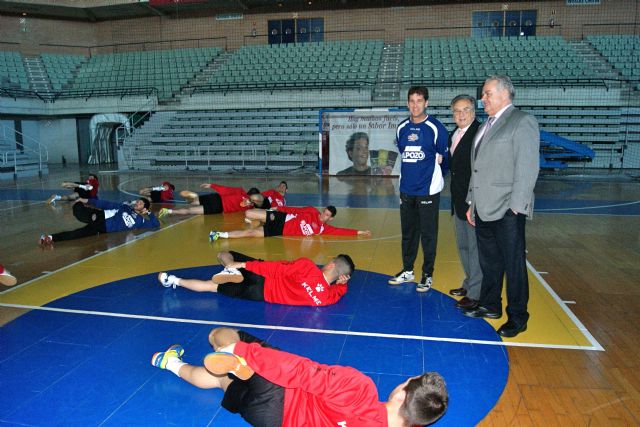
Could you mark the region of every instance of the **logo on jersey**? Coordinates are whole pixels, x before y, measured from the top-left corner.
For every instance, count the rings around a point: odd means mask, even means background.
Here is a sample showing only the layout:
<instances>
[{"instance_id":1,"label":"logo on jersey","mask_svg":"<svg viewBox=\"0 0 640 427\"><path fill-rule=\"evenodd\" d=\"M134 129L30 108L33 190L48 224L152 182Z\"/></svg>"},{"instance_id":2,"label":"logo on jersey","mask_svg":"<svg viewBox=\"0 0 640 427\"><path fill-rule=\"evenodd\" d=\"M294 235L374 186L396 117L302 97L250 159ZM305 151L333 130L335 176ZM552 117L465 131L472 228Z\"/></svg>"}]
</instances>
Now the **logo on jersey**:
<instances>
[{"instance_id":1,"label":"logo on jersey","mask_svg":"<svg viewBox=\"0 0 640 427\"><path fill-rule=\"evenodd\" d=\"M320 283L318 283L315 288L316 291L319 292L323 292L324 290L324 286Z\"/></svg>"},{"instance_id":2,"label":"logo on jersey","mask_svg":"<svg viewBox=\"0 0 640 427\"><path fill-rule=\"evenodd\" d=\"M127 228L132 228L134 225L135 227L135 219L129 214L125 212L122 213L122 218L124 223Z\"/></svg>"},{"instance_id":3,"label":"logo on jersey","mask_svg":"<svg viewBox=\"0 0 640 427\"><path fill-rule=\"evenodd\" d=\"M425 154L422 150L422 146L407 146L402 154L402 161L408 163L415 163L420 160L425 160Z\"/></svg>"},{"instance_id":4,"label":"logo on jersey","mask_svg":"<svg viewBox=\"0 0 640 427\"><path fill-rule=\"evenodd\" d=\"M415 133L410 133L407 138L409 142L414 142L418 140L419 139L419 135Z\"/></svg>"},{"instance_id":5,"label":"logo on jersey","mask_svg":"<svg viewBox=\"0 0 640 427\"><path fill-rule=\"evenodd\" d=\"M312 300L316 305L321 305L322 303L320 299L315 295L312 287L310 286L305 282L304 282L300 284L305 290ZM316 287L316 291L318 286L321 286L321 284L317 284L319 285Z\"/></svg>"}]
</instances>

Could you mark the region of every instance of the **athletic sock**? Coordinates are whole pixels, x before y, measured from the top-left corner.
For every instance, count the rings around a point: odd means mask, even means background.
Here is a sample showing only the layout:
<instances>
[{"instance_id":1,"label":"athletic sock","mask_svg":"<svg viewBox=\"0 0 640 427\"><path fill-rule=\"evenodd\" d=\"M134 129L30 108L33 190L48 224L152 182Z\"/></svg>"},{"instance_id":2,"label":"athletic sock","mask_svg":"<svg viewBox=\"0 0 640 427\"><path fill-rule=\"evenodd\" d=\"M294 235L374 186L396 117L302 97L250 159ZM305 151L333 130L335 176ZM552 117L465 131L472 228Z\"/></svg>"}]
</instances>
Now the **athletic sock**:
<instances>
[{"instance_id":1,"label":"athletic sock","mask_svg":"<svg viewBox=\"0 0 640 427\"><path fill-rule=\"evenodd\" d=\"M229 237L229 236L228 232L218 232L219 237L222 238L228 239Z\"/></svg>"},{"instance_id":2,"label":"athletic sock","mask_svg":"<svg viewBox=\"0 0 640 427\"><path fill-rule=\"evenodd\" d=\"M181 358L175 357L170 357L166 364L166 369L170 371L176 375L176 376L180 377L179 372L180 368L185 365L187 364L180 359Z\"/></svg>"},{"instance_id":3,"label":"athletic sock","mask_svg":"<svg viewBox=\"0 0 640 427\"><path fill-rule=\"evenodd\" d=\"M179 281L181 279L174 275L169 275L167 278L168 283L175 287L180 286Z\"/></svg>"}]
</instances>

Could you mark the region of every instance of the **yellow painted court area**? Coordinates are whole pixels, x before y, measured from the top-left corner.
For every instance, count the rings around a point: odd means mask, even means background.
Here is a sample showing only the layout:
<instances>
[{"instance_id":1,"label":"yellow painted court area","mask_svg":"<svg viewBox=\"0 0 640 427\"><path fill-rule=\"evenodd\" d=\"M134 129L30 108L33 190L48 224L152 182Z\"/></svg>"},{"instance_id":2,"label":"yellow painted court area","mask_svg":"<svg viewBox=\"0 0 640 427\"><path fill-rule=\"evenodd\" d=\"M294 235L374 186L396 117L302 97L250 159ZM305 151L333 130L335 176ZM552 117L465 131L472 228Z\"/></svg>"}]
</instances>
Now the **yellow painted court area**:
<instances>
[{"instance_id":1,"label":"yellow painted court area","mask_svg":"<svg viewBox=\"0 0 640 427\"><path fill-rule=\"evenodd\" d=\"M246 227L242 214L234 214L188 217L170 217L159 231L141 235L127 243L31 281L0 294L0 303L30 306L41 306L59 298L96 286L134 276L181 268L218 264L216 257L218 251L234 250L262 259L277 260L307 257L322 265L339 253L351 254L358 269L391 275L397 272L402 264L401 259L399 215L397 209L342 208L332 225L371 230L373 234L371 238L334 236L302 238L222 239L210 244L208 237L209 230L232 230ZM575 347L589 349L600 348L597 343L557 297L540 275L529 267L530 290L528 330L514 338L503 341L519 345ZM443 211L440 216L438 248L434 276L434 288L446 294L449 289L458 287L463 279L463 270L458 258L453 231L452 219L448 213ZM495 329L506 320L506 314L502 319L489 321ZM414 269L420 270L422 255L420 251ZM385 283L369 283L368 286L390 286ZM156 281L148 286L159 286Z\"/></svg>"}]
</instances>

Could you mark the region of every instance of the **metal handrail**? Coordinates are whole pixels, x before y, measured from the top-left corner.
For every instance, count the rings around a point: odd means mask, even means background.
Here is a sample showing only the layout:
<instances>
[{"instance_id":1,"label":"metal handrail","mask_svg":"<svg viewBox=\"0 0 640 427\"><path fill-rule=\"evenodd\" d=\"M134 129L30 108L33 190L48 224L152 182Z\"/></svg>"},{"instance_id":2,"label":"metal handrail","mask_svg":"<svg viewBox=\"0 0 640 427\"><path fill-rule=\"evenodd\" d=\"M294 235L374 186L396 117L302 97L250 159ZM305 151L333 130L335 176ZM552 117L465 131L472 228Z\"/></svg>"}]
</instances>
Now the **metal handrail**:
<instances>
[{"instance_id":1,"label":"metal handrail","mask_svg":"<svg viewBox=\"0 0 640 427\"><path fill-rule=\"evenodd\" d=\"M34 138L14 129L10 130L6 127L0 124L0 129L2 133L2 140L7 141L15 140L15 134L21 135L23 141L21 145L22 149L21 150L13 149L5 152L3 162L8 165L8 156L13 153L14 175L17 176L17 155L26 151L38 155L38 172L40 177L42 174L43 164L48 163L49 157L48 149L37 140ZM33 143L37 146L37 150L26 145L25 144L25 139ZM14 134L11 139L7 138L7 130Z\"/></svg>"},{"instance_id":2,"label":"metal handrail","mask_svg":"<svg viewBox=\"0 0 640 427\"><path fill-rule=\"evenodd\" d=\"M151 116L152 113L156 110L157 104L157 97L152 98L139 109L128 117L132 117L139 113L144 111L144 114L142 116L138 117L136 121L130 124L130 134L128 131L129 128L123 124L116 128L116 143L118 147L123 147L126 138L132 135L135 130L138 126L141 123ZM124 155L125 160L128 164L131 159L126 155L126 149Z\"/></svg>"}]
</instances>

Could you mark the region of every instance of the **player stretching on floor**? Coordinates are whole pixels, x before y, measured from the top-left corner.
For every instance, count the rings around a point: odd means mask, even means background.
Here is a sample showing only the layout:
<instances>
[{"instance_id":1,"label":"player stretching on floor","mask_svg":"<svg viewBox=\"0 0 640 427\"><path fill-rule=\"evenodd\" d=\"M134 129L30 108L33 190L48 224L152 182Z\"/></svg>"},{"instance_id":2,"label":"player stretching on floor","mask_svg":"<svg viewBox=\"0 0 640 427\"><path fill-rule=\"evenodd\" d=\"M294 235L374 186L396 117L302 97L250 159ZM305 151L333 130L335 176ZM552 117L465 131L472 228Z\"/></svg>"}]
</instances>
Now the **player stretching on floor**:
<instances>
[{"instance_id":1,"label":"player stretching on floor","mask_svg":"<svg viewBox=\"0 0 640 427\"><path fill-rule=\"evenodd\" d=\"M259 221L262 225L255 228L225 232L212 230L209 235L212 242L220 238L269 237L274 236L295 236L330 235L355 235L370 236L371 232L367 230L362 230L334 227L327 223L333 219L337 213L336 207L330 205L323 209L321 214L315 207L286 207L278 208L278 211L270 211L259 209L252 209L245 213L246 219Z\"/></svg>"},{"instance_id":2,"label":"player stretching on floor","mask_svg":"<svg viewBox=\"0 0 640 427\"><path fill-rule=\"evenodd\" d=\"M268 344L245 332L223 327L214 329L209 333L209 343L215 351L204 358L204 366L191 365L182 361L184 350L181 345L172 345L168 350L154 354L151 361L152 365L170 371L185 381L201 389L220 388L225 392L220 406L233 413L239 413L250 425L268 427L295 426L403 427L433 423L443 415L448 405L448 393L443 379L437 372L429 372L410 378L396 387L390 394L387 402L379 402L377 389L372 379L352 367L333 365L324 365L303 357L271 348Z\"/></svg>"},{"instance_id":3,"label":"player stretching on floor","mask_svg":"<svg viewBox=\"0 0 640 427\"><path fill-rule=\"evenodd\" d=\"M215 275L209 280L184 279L162 272L157 276L162 286L175 288L179 286L197 292L217 292L230 297L281 304L295 305L322 306L336 303L348 290L347 283L355 268L353 261L348 255L340 254L320 269L310 259L302 258L292 261L266 261L258 260L234 251L218 253L218 259L225 268L221 273Z\"/></svg>"}]
</instances>

